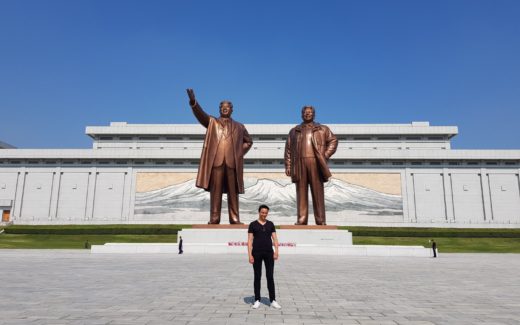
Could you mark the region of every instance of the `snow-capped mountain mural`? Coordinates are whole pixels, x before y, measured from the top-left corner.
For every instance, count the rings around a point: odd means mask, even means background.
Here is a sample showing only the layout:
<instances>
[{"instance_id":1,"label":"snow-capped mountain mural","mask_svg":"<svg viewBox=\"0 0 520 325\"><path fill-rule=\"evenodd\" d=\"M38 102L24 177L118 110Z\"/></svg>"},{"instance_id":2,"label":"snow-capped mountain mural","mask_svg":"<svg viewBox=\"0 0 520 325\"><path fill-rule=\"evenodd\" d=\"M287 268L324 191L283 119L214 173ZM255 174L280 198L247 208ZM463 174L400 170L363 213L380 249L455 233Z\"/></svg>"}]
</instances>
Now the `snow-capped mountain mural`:
<instances>
[{"instance_id":1,"label":"snow-capped mountain mural","mask_svg":"<svg viewBox=\"0 0 520 325\"><path fill-rule=\"evenodd\" d=\"M353 184L337 178L325 183L325 193L327 217L330 224L331 219L338 221L350 217L365 218L372 220L394 218L402 218L402 195L388 194L362 186ZM183 182L158 189L136 193L134 214L142 218L165 219L179 220L183 218L192 219L192 222L205 221L209 214L209 193L195 187L195 179L190 179ZM267 204L271 207L270 214L271 218L293 222L296 214L296 196L294 184L287 178L277 178L245 177L245 194L240 195L240 206L241 216L248 215L255 218L259 204ZM223 200L222 222L227 224L226 195ZM312 207L310 207L310 220L313 220L312 213Z\"/></svg>"}]
</instances>

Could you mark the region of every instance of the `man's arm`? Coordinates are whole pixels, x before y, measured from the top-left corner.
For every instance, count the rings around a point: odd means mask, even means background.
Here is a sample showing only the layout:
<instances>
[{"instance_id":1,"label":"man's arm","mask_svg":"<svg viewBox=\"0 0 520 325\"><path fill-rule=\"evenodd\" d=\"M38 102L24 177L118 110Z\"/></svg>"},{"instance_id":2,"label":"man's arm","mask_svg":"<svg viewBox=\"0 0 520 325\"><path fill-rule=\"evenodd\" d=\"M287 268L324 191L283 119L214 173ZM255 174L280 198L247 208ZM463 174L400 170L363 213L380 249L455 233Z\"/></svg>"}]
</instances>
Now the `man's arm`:
<instances>
[{"instance_id":1,"label":"man's arm","mask_svg":"<svg viewBox=\"0 0 520 325\"><path fill-rule=\"evenodd\" d=\"M252 265L254 262L254 258L252 254L252 247L253 239L253 235L252 233L248 233L248 251L249 261Z\"/></svg>"},{"instance_id":2,"label":"man's arm","mask_svg":"<svg viewBox=\"0 0 520 325\"><path fill-rule=\"evenodd\" d=\"M273 256L275 260L277 260L279 256L279 251L278 253L279 247L279 245L276 232L273 232L272 234L272 238L274 246L274 254Z\"/></svg>"},{"instance_id":3,"label":"man's arm","mask_svg":"<svg viewBox=\"0 0 520 325\"><path fill-rule=\"evenodd\" d=\"M187 89L187 91L189 98L189 103L192 109L195 116L201 125L202 125L207 128L209 124L210 119L209 115L205 113L201 106L199 105L197 99L196 101L195 95L193 89Z\"/></svg>"}]
</instances>

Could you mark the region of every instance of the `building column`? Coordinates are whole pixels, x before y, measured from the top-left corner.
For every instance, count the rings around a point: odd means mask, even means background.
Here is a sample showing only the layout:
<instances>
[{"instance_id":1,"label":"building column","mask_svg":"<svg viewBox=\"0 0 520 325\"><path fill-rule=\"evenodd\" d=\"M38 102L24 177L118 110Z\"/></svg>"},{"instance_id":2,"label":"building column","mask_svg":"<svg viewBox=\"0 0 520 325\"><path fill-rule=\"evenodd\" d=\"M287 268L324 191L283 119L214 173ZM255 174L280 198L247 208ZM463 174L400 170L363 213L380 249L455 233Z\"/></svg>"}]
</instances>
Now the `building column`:
<instances>
[{"instance_id":1,"label":"building column","mask_svg":"<svg viewBox=\"0 0 520 325\"><path fill-rule=\"evenodd\" d=\"M404 172L405 177L406 187L407 203L408 213L408 217L407 222L417 222L417 218L415 208L415 189L413 181L413 173L411 169L409 168L405 168L405 174Z\"/></svg>"},{"instance_id":2,"label":"building column","mask_svg":"<svg viewBox=\"0 0 520 325\"><path fill-rule=\"evenodd\" d=\"M453 195L452 186L451 175L450 171L446 168L443 168L442 172L443 178L444 199L445 203L446 215L446 222L451 223L455 222Z\"/></svg>"},{"instance_id":3,"label":"building column","mask_svg":"<svg viewBox=\"0 0 520 325\"><path fill-rule=\"evenodd\" d=\"M132 174L132 169L129 167L124 173L123 187L123 191L122 210L121 220L129 220L129 208L130 210L129 203L131 198Z\"/></svg>"},{"instance_id":4,"label":"building column","mask_svg":"<svg viewBox=\"0 0 520 325\"><path fill-rule=\"evenodd\" d=\"M519 190L519 195L518 199L520 202L520 167L517 174L516 174L518 182ZM516 216L516 222L520 222L520 216Z\"/></svg>"},{"instance_id":5,"label":"building column","mask_svg":"<svg viewBox=\"0 0 520 325\"><path fill-rule=\"evenodd\" d=\"M26 169L27 168L24 167L20 168L18 174L14 200L13 204L12 217L13 220L21 219L21 215L23 202L24 189L25 185Z\"/></svg>"},{"instance_id":6,"label":"building column","mask_svg":"<svg viewBox=\"0 0 520 325\"><path fill-rule=\"evenodd\" d=\"M401 193L402 201L403 219L402 221L406 223L410 222L410 220L408 208L408 197L407 193L409 189L408 188L406 172L407 171L403 170L400 172L401 182Z\"/></svg>"},{"instance_id":7,"label":"building column","mask_svg":"<svg viewBox=\"0 0 520 325\"><path fill-rule=\"evenodd\" d=\"M130 187L130 196L128 204L129 213L128 216L128 220L134 220L135 206L136 187L137 177L137 173L133 167L131 167L130 170L129 174L131 178Z\"/></svg>"},{"instance_id":8,"label":"building column","mask_svg":"<svg viewBox=\"0 0 520 325\"><path fill-rule=\"evenodd\" d=\"M85 215L84 220L92 220L93 218L95 199L96 182L97 178L97 169L98 168L94 167L89 170L88 185L86 203L86 211Z\"/></svg>"},{"instance_id":9,"label":"building column","mask_svg":"<svg viewBox=\"0 0 520 325\"><path fill-rule=\"evenodd\" d=\"M481 180L481 184L482 196L484 211L484 217L485 221L490 222L494 221L493 220L491 201L490 191L489 176L487 171L485 168L481 168L480 172Z\"/></svg>"},{"instance_id":10,"label":"building column","mask_svg":"<svg viewBox=\"0 0 520 325\"><path fill-rule=\"evenodd\" d=\"M61 167L57 167L54 173L53 174L50 203L49 220L57 219L57 215L59 196L60 189L61 183Z\"/></svg>"}]
</instances>

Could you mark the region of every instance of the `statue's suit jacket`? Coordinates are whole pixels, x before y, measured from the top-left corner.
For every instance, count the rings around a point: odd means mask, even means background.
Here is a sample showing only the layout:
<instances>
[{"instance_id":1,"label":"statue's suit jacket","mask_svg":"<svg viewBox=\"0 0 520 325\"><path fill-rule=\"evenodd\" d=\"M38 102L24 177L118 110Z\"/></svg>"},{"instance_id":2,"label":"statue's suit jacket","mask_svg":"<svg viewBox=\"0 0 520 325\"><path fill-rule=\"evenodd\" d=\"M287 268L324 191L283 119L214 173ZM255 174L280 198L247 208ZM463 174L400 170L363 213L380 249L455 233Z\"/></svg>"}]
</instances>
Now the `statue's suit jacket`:
<instances>
[{"instance_id":1,"label":"statue's suit jacket","mask_svg":"<svg viewBox=\"0 0 520 325\"><path fill-rule=\"evenodd\" d=\"M216 118L205 113L196 101L192 106L194 114L200 123L207 128L196 181L196 186L209 192L209 186L213 165L217 152L218 146L224 130L222 126L219 122L219 118ZM231 130L231 137L233 144L233 153L235 164L236 181L238 193L244 193L243 170L243 157L248 152L251 147L253 142L244 125L235 121L230 118Z\"/></svg>"},{"instance_id":2,"label":"statue's suit jacket","mask_svg":"<svg viewBox=\"0 0 520 325\"><path fill-rule=\"evenodd\" d=\"M336 151L338 143L337 138L327 126L316 123L315 122L312 131L312 141L315 157L317 160L319 168L321 181L326 182L331 177L331 173L326 162ZM287 138L285 148L285 165L290 171L292 182L298 182L300 179L301 168L300 167L300 151L302 139L302 125L298 125L291 129Z\"/></svg>"}]
</instances>

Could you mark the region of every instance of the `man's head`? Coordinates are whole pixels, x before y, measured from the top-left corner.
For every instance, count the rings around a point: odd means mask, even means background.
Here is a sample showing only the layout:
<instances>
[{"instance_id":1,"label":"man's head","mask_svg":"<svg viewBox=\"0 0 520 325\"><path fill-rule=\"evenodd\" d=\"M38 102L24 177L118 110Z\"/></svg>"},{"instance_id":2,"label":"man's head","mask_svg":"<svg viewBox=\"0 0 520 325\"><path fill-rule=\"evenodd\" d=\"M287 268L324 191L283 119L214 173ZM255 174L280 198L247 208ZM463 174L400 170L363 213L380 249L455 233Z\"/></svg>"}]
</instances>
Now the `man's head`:
<instances>
[{"instance_id":1,"label":"man's head","mask_svg":"<svg viewBox=\"0 0 520 325\"><path fill-rule=\"evenodd\" d=\"M225 100L221 101L219 106L220 116L228 118L232 116L231 115L233 111L233 105L231 101L230 101Z\"/></svg>"},{"instance_id":2,"label":"man's head","mask_svg":"<svg viewBox=\"0 0 520 325\"><path fill-rule=\"evenodd\" d=\"M269 207L266 205L260 205L258 209L259 216L263 219L265 219L267 216L269 211Z\"/></svg>"},{"instance_id":3,"label":"man's head","mask_svg":"<svg viewBox=\"0 0 520 325\"><path fill-rule=\"evenodd\" d=\"M302 119L304 123L310 123L314 121L315 115L315 108L312 106L304 106L302 109Z\"/></svg>"}]
</instances>

